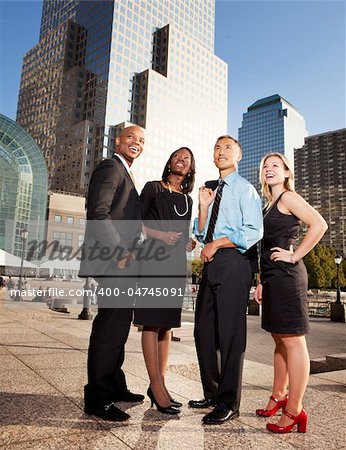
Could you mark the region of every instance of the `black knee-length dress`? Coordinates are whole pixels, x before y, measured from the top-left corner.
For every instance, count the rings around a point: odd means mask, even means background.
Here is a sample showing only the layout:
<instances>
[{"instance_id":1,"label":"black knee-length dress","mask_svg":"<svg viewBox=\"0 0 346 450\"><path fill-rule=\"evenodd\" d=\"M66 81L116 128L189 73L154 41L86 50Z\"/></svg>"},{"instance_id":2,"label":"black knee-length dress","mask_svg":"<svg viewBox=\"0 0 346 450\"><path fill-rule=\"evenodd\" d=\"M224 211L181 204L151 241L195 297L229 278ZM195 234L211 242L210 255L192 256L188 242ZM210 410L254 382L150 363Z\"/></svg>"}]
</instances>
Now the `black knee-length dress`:
<instances>
[{"instance_id":1,"label":"black knee-length dress","mask_svg":"<svg viewBox=\"0 0 346 450\"><path fill-rule=\"evenodd\" d=\"M280 212L277 206L282 194L269 210L264 212L264 235L261 245L261 279L263 287L262 298L262 328L271 333L286 334L306 334L309 330L309 325L307 295L308 286L307 273L303 260L293 264L281 261L274 261L270 260L271 248L280 247L288 250L292 244L294 248L298 237L300 221L297 217Z\"/></svg>"},{"instance_id":2,"label":"black knee-length dress","mask_svg":"<svg viewBox=\"0 0 346 450\"><path fill-rule=\"evenodd\" d=\"M145 296L141 295L136 300L136 305L134 313L134 323L150 327L165 328L175 328L181 326L181 311L186 284L187 267L186 256L186 246L189 236L189 231L192 209L192 200L190 196L168 190L162 186L161 181L152 181L145 185L140 196L142 204L142 216L144 220L144 224L151 228L157 229L161 231L173 231L182 233L181 238L174 246L168 246L161 241L149 238L147 247L151 249L151 255L159 248L164 249L170 257L162 261L143 261L143 269L139 284L143 294L146 288L149 294ZM156 287L158 291L162 295L156 295Z\"/></svg>"}]
</instances>

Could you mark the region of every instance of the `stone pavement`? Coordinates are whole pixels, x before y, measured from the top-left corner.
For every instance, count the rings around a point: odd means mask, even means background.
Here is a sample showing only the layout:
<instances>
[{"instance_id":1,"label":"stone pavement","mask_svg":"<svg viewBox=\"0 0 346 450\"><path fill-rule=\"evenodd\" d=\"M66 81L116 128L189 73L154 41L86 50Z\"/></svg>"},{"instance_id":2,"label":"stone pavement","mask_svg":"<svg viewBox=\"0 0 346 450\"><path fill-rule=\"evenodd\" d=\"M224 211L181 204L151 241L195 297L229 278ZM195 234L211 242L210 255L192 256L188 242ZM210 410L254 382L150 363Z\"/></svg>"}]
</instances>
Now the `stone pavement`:
<instances>
[{"instance_id":1,"label":"stone pavement","mask_svg":"<svg viewBox=\"0 0 346 450\"><path fill-rule=\"evenodd\" d=\"M331 322L329 318L317 317L319 318L310 318L310 331L306 336L310 357L311 359L324 358L329 354L341 354L346 352L346 327L345 323L341 323ZM270 333L265 332L261 327L261 318L258 316L247 316L247 338L246 359L255 362L271 365L272 363L274 349ZM194 322L194 315L192 311L184 311L182 317L183 321L190 322ZM184 338L184 342L189 343L194 346L194 341L193 334L188 332L187 329Z\"/></svg>"},{"instance_id":2,"label":"stone pavement","mask_svg":"<svg viewBox=\"0 0 346 450\"><path fill-rule=\"evenodd\" d=\"M141 404L118 404L132 416L127 424L111 423L83 413L83 387L86 381L86 355L91 322L76 320L81 306L69 307L71 314L62 314L51 311L43 304L18 303L6 300L2 291L0 300L0 447L6 449L139 449L178 449L254 449L258 450L285 449L345 449L344 417L345 413L345 371L330 372L311 376L305 399L305 406L309 414L308 432L304 435L296 432L285 435L273 435L265 430L266 419L257 418L253 412L257 407L264 406L270 394L273 368L264 356L261 363L254 357L257 348L259 354L272 353L272 343L259 337L263 332L249 336L249 352L246 357L243 381L243 393L240 418L219 426L201 426L203 411L190 410L186 405L189 398L202 398L195 350L191 342L193 323L184 322L183 328L174 331L174 336L181 336L181 342L172 342L170 365L167 377L167 384L174 397L184 403L181 414L177 417L164 416L152 407L147 399ZM125 371L130 389L136 392L145 392L149 384L140 347L140 333L132 326L126 349ZM331 337L334 333L335 342L340 342L344 336L344 324L338 324L336 328L328 327L330 344L329 353L336 353ZM259 326L258 318L249 317L249 322ZM323 341L324 337L317 334L315 338Z\"/></svg>"}]
</instances>

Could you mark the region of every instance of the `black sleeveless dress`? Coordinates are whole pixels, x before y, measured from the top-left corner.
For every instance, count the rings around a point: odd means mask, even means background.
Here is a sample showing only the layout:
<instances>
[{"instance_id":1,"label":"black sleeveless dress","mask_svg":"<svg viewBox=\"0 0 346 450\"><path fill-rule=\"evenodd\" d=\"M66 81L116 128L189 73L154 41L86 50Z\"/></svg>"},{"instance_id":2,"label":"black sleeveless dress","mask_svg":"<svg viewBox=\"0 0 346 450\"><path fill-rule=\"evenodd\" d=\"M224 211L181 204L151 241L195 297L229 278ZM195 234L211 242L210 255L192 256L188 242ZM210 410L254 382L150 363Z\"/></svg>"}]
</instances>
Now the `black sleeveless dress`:
<instances>
[{"instance_id":1,"label":"black sleeveless dress","mask_svg":"<svg viewBox=\"0 0 346 450\"><path fill-rule=\"evenodd\" d=\"M166 260L160 261L153 260L144 262L142 275L138 283L143 293L147 290L147 296L139 296L136 300L136 305L134 313L134 323L150 327L167 328L176 328L181 326L181 316L182 306L186 284L187 269L186 245L189 238L189 230L192 211L192 200L190 196L170 191L162 186L159 180L146 183L142 191L140 197L142 204L142 216L144 220L144 224L151 228L163 231L174 231L183 233L180 239L174 246L168 246L160 241L148 238L148 247L152 248L151 253L155 253L156 249L164 248L169 256ZM150 293L154 289L154 296ZM155 295L158 290L159 294Z\"/></svg>"},{"instance_id":2,"label":"black sleeveless dress","mask_svg":"<svg viewBox=\"0 0 346 450\"><path fill-rule=\"evenodd\" d=\"M274 261L270 260L271 248L278 247L288 250L292 244L294 248L297 241L300 222L297 217L280 212L277 206L282 193L271 208L264 212L264 235L261 245L261 279L263 287L262 300L262 328L271 333L288 334L306 334L309 330L309 322L307 296L308 284L306 268L302 260L293 264L282 261Z\"/></svg>"}]
</instances>

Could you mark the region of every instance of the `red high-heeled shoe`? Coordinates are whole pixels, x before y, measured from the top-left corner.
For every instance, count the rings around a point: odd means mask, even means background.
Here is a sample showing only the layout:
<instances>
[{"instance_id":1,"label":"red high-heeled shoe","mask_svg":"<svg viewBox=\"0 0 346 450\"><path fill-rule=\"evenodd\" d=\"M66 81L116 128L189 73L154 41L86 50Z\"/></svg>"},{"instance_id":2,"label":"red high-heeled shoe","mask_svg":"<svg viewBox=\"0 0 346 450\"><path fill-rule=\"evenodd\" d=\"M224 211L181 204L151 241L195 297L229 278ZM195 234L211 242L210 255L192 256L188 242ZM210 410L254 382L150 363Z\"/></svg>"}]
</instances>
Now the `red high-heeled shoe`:
<instances>
[{"instance_id":1,"label":"red high-heeled shoe","mask_svg":"<svg viewBox=\"0 0 346 450\"><path fill-rule=\"evenodd\" d=\"M269 399L273 401L277 404L271 409L257 409L256 411L256 415L264 417L269 417L275 415L278 410L285 407L287 403L288 399L287 395L281 400L276 399L272 394Z\"/></svg>"},{"instance_id":2,"label":"red high-heeled shoe","mask_svg":"<svg viewBox=\"0 0 346 450\"><path fill-rule=\"evenodd\" d=\"M278 426L277 424L269 423L266 426L267 429L272 432L277 433L287 433L291 432L294 426L297 425L297 430L301 433L305 433L307 428L307 420L308 416L305 410L303 408L299 415L295 416L291 414L285 410L283 410L283 414L284 414L292 420L293 420L293 423L287 426Z\"/></svg>"}]
</instances>

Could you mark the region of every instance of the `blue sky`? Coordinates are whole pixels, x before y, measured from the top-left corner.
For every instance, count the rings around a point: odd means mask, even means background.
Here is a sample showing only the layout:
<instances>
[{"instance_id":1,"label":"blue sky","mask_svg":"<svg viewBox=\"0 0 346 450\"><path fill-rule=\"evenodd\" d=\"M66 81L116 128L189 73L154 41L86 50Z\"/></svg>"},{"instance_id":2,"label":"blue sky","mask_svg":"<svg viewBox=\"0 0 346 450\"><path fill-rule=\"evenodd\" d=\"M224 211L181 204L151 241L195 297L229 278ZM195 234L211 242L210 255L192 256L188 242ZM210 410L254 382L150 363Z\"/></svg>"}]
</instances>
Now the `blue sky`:
<instances>
[{"instance_id":1,"label":"blue sky","mask_svg":"<svg viewBox=\"0 0 346 450\"><path fill-rule=\"evenodd\" d=\"M238 128L241 124L242 115L250 104L260 98L277 93L293 104L305 118L310 135L345 127L345 1L246 1L216 0L216 26L215 53L229 64L229 96L228 131L236 137ZM15 119L22 59L24 53L38 42L42 1L0 1L0 81L1 85L0 112Z\"/></svg>"}]
</instances>

